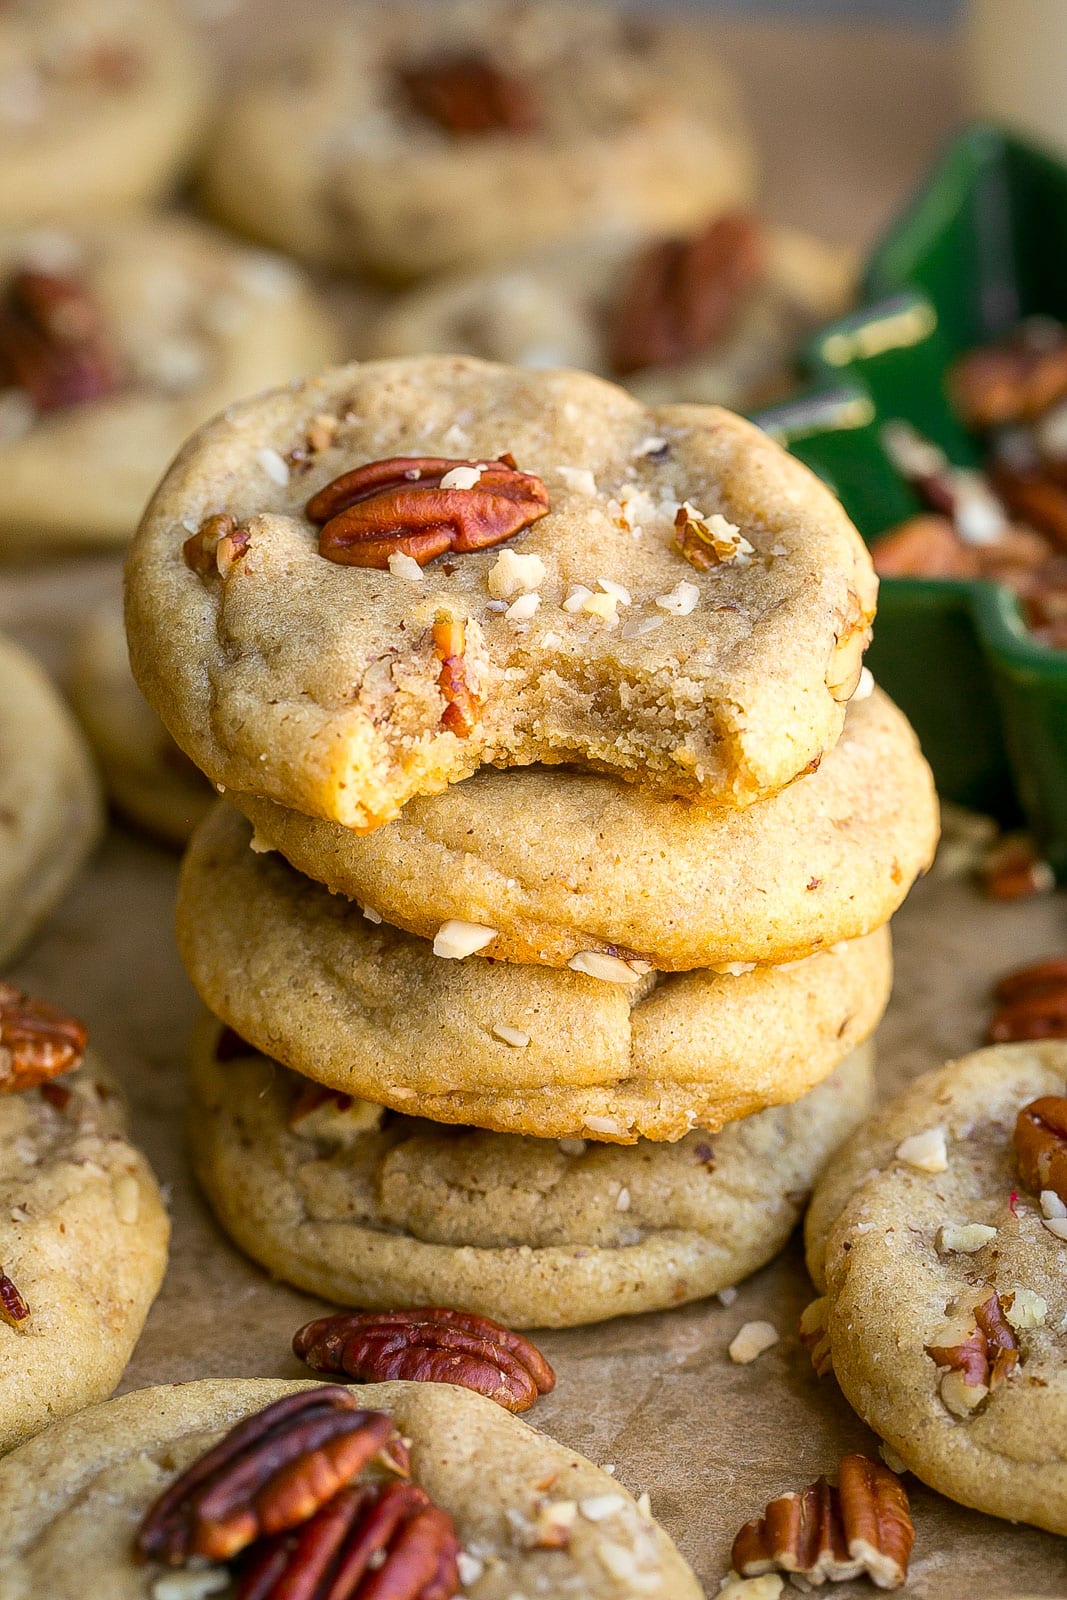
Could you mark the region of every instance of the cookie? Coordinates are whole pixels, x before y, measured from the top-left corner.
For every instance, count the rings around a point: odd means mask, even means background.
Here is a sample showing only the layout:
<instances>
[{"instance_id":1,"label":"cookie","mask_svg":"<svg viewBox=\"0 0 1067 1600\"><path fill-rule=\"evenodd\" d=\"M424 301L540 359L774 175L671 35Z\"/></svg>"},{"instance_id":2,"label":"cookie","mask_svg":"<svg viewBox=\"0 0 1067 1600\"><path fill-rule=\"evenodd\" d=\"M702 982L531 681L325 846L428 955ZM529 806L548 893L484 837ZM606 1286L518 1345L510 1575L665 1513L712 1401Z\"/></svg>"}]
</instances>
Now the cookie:
<instances>
[{"instance_id":1,"label":"cookie","mask_svg":"<svg viewBox=\"0 0 1067 1600\"><path fill-rule=\"evenodd\" d=\"M735 975L698 972L659 977L607 960L611 981L576 971L499 963L482 958L444 959L426 942L364 917L357 906L296 873L279 856L250 851L250 826L222 804L197 829L182 868L178 908L178 945L187 970L206 1005L256 1048L328 1087L437 1120L547 1137L584 1135L631 1144L638 1136L674 1140L695 1126L709 1128L804 1094L874 1030L888 998L892 971L887 929L785 967L762 967Z\"/></svg>"},{"instance_id":2,"label":"cookie","mask_svg":"<svg viewBox=\"0 0 1067 1600\"><path fill-rule=\"evenodd\" d=\"M114 1080L90 1052L79 1069L43 1086L0 1095L0 1269L29 1309L29 1317L15 1327L5 1311L0 1322L0 1450L5 1450L60 1417L108 1396L119 1382L163 1277L170 1228L156 1182L142 1154L128 1141L124 1101Z\"/></svg>"},{"instance_id":3,"label":"cookie","mask_svg":"<svg viewBox=\"0 0 1067 1600\"><path fill-rule=\"evenodd\" d=\"M69 688L73 705L100 765L111 802L122 815L165 843L182 846L216 797L204 777L180 751L142 697L130 672L120 599L116 596L91 613L77 633L69 669Z\"/></svg>"},{"instance_id":4,"label":"cookie","mask_svg":"<svg viewBox=\"0 0 1067 1600\"><path fill-rule=\"evenodd\" d=\"M409 290L384 309L370 335L370 352L383 357L455 352L522 366L579 368L622 380L644 403L699 402L747 410L790 383L797 345L819 326L843 314L851 300L855 265L851 252L794 229L760 224L754 217L733 214L696 231L690 240L648 241L616 229L574 241L483 272L455 276ZM663 308L671 303L671 284L655 285L651 306L645 289L638 319L631 304L636 279L655 270L655 257L668 251L697 254L697 284L705 291L670 321L669 337L658 338ZM739 274L730 256L742 234L750 238L752 259ZM638 320L646 335L643 345L633 343Z\"/></svg>"},{"instance_id":5,"label":"cookie","mask_svg":"<svg viewBox=\"0 0 1067 1600\"><path fill-rule=\"evenodd\" d=\"M835 745L859 674L876 592L868 554L836 500L806 469L750 424L714 408L643 408L620 389L583 373L530 373L458 357L354 365L234 408L191 439L152 500L128 558L127 623L135 676L179 744L214 782L364 831L389 820L412 795L434 792L488 764L506 767L546 761L609 771L653 791L742 806L780 789ZM361 467L358 504L334 517L322 505L348 493L326 486ZM460 554L447 546L490 536L497 546ZM392 561L388 571L349 562Z\"/></svg>"},{"instance_id":6,"label":"cookie","mask_svg":"<svg viewBox=\"0 0 1067 1600\"><path fill-rule=\"evenodd\" d=\"M66 892L101 836L103 825L103 806L93 763L79 729L42 668L15 644L0 637L0 967L10 961Z\"/></svg>"},{"instance_id":7,"label":"cookie","mask_svg":"<svg viewBox=\"0 0 1067 1600\"><path fill-rule=\"evenodd\" d=\"M403 280L488 264L608 220L650 230L683 228L752 194L754 161L737 97L702 28L622 17L610 7L539 0L518 10L499 0L474 6L450 0L435 5L349 6L334 29L317 30L306 47L228 98L205 180L208 202L225 221L316 263Z\"/></svg>"},{"instance_id":8,"label":"cookie","mask_svg":"<svg viewBox=\"0 0 1067 1600\"><path fill-rule=\"evenodd\" d=\"M825 1300L818 1313L826 1323L834 1372L849 1402L915 1474L947 1497L995 1516L1067 1533L1067 1374L1063 1330L1067 1322L1067 1208L1054 1192L1038 1196L1048 1173L1034 1182L1012 1139L1020 1111L1038 1097L1055 1096L1066 1112L1067 1044L1049 1042L990 1047L924 1075L871 1117L831 1163L814 1196L807 1224L809 1268Z\"/></svg>"},{"instance_id":9,"label":"cookie","mask_svg":"<svg viewBox=\"0 0 1067 1600\"><path fill-rule=\"evenodd\" d=\"M0 365L15 381L0 394L0 549L34 550L44 546L104 544L127 541L155 484L181 443L195 427L236 398L314 369L337 354L334 330L300 271L278 258L243 247L201 223L175 217L116 221L75 228L0 233Z\"/></svg>"},{"instance_id":10,"label":"cookie","mask_svg":"<svg viewBox=\"0 0 1067 1600\"><path fill-rule=\"evenodd\" d=\"M232 798L254 825L257 845L279 850L297 869L415 934L431 940L450 918L497 930L483 952L497 960L562 966L590 950L647 960L660 971L749 962L781 963L865 934L887 921L933 856L939 823L933 780L906 720L883 693L850 704L841 740L814 773L746 811L662 801L612 779L563 769L486 770L438 795L413 799L392 823L365 836L243 794Z\"/></svg>"},{"instance_id":11,"label":"cookie","mask_svg":"<svg viewBox=\"0 0 1067 1600\"><path fill-rule=\"evenodd\" d=\"M713 1137L695 1130L676 1143L640 1142L633 1147L540 1139L439 1125L333 1095L247 1048L209 1018L193 1045L189 1139L197 1176L224 1228L239 1246L282 1279L343 1304L380 1308L428 1304L458 1305L516 1326L570 1326L701 1299L746 1277L780 1251L823 1164L869 1109L873 1050L859 1046L825 1082L794 1103L729 1123Z\"/></svg>"},{"instance_id":12,"label":"cookie","mask_svg":"<svg viewBox=\"0 0 1067 1600\"><path fill-rule=\"evenodd\" d=\"M480 1395L448 1384L393 1382L360 1387L360 1406L389 1413L410 1445L413 1480L453 1518L464 1551L465 1592L473 1597L579 1593L588 1600L699 1600L703 1591L668 1536L613 1477ZM134 1542L139 1522L167 1485L240 1421L282 1398L320 1385L276 1379L212 1379L135 1391L69 1418L0 1463L0 1593L48 1595L50 1600L82 1600L88 1591L115 1600L147 1600L162 1589L161 1567L135 1559ZM537 1548L535 1532L545 1510L563 1498L577 1506L569 1537L559 1548Z\"/></svg>"},{"instance_id":13,"label":"cookie","mask_svg":"<svg viewBox=\"0 0 1067 1600\"><path fill-rule=\"evenodd\" d=\"M0 38L0 227L97 215L147 203L169 188L193 151L205 118L207 95L205 65L191 29L178 6L164 0L17 0L6 8Z\"/></svg>"}]
</instances>

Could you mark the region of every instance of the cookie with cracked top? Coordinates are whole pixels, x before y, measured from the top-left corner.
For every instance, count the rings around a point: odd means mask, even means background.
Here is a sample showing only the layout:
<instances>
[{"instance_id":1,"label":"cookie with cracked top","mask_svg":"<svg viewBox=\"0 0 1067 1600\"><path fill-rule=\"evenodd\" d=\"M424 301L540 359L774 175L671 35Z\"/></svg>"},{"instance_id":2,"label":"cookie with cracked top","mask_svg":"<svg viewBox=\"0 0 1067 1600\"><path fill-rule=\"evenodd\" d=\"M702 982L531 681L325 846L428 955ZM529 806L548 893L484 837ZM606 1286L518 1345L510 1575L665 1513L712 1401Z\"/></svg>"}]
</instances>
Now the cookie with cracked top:
<instances>
[{"instance_id":1,"label":"cookie with cracked top","mask_svg":"<svg viewBox=\"0 0 1067 1600\"><path fill-rule=\"evenodd\" d=\"M867 551L839 505L809 471L746 421L709 407L644 408L619 388L579 372L531 373L457 357L353 365L236 406L191 438L154 496L128 557L127 623L135 675L177 742L213 781L365 832L392 818L412 795L434 792L487 764L509 767L547 761L606 771L656 793L742 806L780 790L834 747L859 677L877 590Z\"/></svg>"}]
</instances>

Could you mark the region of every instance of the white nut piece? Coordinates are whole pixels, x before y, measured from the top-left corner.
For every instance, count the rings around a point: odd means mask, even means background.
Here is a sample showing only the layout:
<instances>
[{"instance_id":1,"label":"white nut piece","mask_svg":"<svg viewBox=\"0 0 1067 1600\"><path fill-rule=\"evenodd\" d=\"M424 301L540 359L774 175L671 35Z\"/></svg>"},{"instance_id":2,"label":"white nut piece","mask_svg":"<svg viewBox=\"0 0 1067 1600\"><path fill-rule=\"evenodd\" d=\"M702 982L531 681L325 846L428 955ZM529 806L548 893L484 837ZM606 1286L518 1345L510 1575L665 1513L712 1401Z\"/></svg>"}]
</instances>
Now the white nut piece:
<instances>
[{"instance_id":1,"label":"white nut piece","mask_svg":"<svg viewBox=\"0 0 1067 1600\"><path fill-rule=\"evenodd\" d=\"M682 616L688 615L695 609L700 597L700 591L697 585L687 580L681 580L672 590L655 598L656 606L671 614Z\"/></svg>"},{"instance_id":2,"label":"white nut piece","mask_svg":"<svg viewBox=\"0 0 1067 1600\"><path fill-rule=\"evenodd\" d=\"M1040 1196L1040 1202L1043 1215L1046 1219L1067 1218L1067 1205L1054 1190L1042 1190Z\"/></svg>"},{"instance_id":3,"label":"white nut piece","mask_svg":"<svg viewBox=\"0 0 1067 1600\"><path fill-rule=\"evenodd\" d=\"M504 614L507 619L514 621L529 621L536 612L540 604L540 596L535 592L520 594L508 607Z\"/></svg>"},{"instance_id":4,"label":"white nut piece","mask_svg":"<svg viewBox=\"0 0 1067 1600\"><path fill-rule=\"evenodd\" d=\"M777 1573L768 1573L752 1578L744 1579L731 1570L721 1581L716 1600L780 1600L784 1587L783 1579Z\"/></svg>"},{"instance_id":5,"label":"white nut piece","mask_svg":"<svg viewBox=\"0 0 1067 1600\"><path fill-rule=\"evenodd\" d=\"M908 1137L897 1147L896 1156L901 1161L917 1170L929 1173L941 1173L948 1167L946 1133L944 1127L938 1126Z\"/></svg>"},{"instance_id":6,"label":"white nut piece","mask_svg":"<svg viewBox=\"0 0 1067 1600\"><path fill-rule=\"evenodd\" d=\"M863 666L855 689L851 698L855 702L860 702L870 697L874 693L875 683L873 675L867 666Z\"/></svg>"},{"instance_id":7,"label":"white nut piece","mask_svg":"<svg viewBox=\"0 0 1067 1600\"><path fill-rule=\"evenodd\" d=\"M644 636L657 630L663 625L665 618L656 616L634 617L623 624L620 635L621 639L628 641Z\"/></svg>"},{"instance_id":8,"label":"white nut piece","mask_svg":"<svg viewBox=\"0 0 1067 1600\"><path fill-rule=\"evenodd\" d=\"M487 577L487 583L490 594L496 599L506 599L538 589L546 578L546 570L543 560L536 554L524 554L509 548L501 551Z\"/></svg>"},{"instance_id":9,"label":"white nut piece","mask_svg":"<svg viewBox=\"0 0 1067 1600\"><path fill-rule=\"evenodd\" d=\"M441 926L433 941L434 954L445 959L464 959L484 948L497 936L497 929L458 919L450 919Z\"/></svg>"},{"instance_id":10,"label":"white nut piece","mask_svg":"<svg viewBox=\"0 0 1067 1600\"><path fill-rule=\"evenodd\" d=\"M978 1252L997 1237L997 1229L991 1225L973 1224L945 1224L938 1230L937 1247L941 1252L955 1252L969 1254Z\"/></svg>"},{"instance_id":11,"label":"white nut piece","mask_svg":"<svg viewBox=\"0 0 1067 1600\"><path fill-rule=\"evenodd\" d=\"M112 1185L113 1197L116 1215L121 1223L128 1225L136 1224L140 1211L140 1187L135 1177L128 1172L114 1179Z\"/></svg>"},{"instance_id":12,"label":"white nut piece","mask_svg":"<svg viewBox=\"0 0 1067 1600\"><path fill-rule=\"evenodd\" d=\"M743 1324L728 1347L728 1353L732 1362L739 1364L748 1364L754 1361L764 1352L779 1342L779 1333L772 1323L764 1321L754 1321Z\"/></svg>"},{"instance_id":13,"label":"white nut piece","mask_svg":"<svg viewBox=\"0 0 1067 1600\"><path fill-rule=\"evenodd\" d=\"M964 1382L964 1376L961 1372L953 1370L943 1374L940 1385L940 1395L945 1406L955 1416L965 1418L980 1405L989 1393L988 1386L981 1384L969 1385Z\"/></svg>"},{"instance_id":14,"label":"white nut piece","mask_svg":"<svg viewBox=\"0 0 1067 1600\"><path fill-rule=\"evenodd\" d=\"M475 487L482 476L483 468L479 466L463 465L451 469L443 475L440 481L440 488L447 490L457 489L462 490L469 490Z\"/></svg>"},{"instance_id":15,"label":"white nut piece","mask_svg":"<svg viewBox=\"0 0 1067 1600\"><path fill-rule=\"evenodd\" d=\"M503 1042L515 1048L526 1048L530 1042L530 1035L522 1030L505 1023L496 1023L492 1029L493 1035Z\"/></svg>"},{"instance_id":16,"label":"white nut piece","mask_svg":"<svg viewBox=\"0 0 1067 1600\"><path fill-rule=\"evenodd\" d=\"M1048 1308L1047 1302L1041 1295L1026 1287L1016 1286L1012 1292L1010 1306L1005 1301L1005 1316L1012 1327L1019 1331L1028 1331L1045 1325Z\"/></svg>"},{"instance_id":17,"label":"white nut piece","mask_svg":"<svg viewBox=\"0 0 1067 1600\"><path fill-rule=\"evenodd\" d=\"M290 472L288 464L278 451L270 447L263 447L256 454L257 461L269 478L279 485L287 485L290 480Z\"/></svg>"},{"instance_id":18,"label":"white nut piece","mask_svg":"<svg viewBox=\"0 0 1067 1600\"><path fill-rule=\"evenodd\" d=\"M414 558L402 551L393 551L388 558L388 569L391 575L410 581L424 581L425 573Z\"/></svg>"},{"instance_id":19,"label":"white nut piece","mask_svg":"<svg viewBox=\"0 0 1067 1600\"><path fill-rule=\"evenodd\" d=\"M623 1495L615 1492L607 1492L602 1494L585 1498L578 1503L578 1510L582 1517L593 1522L599 1522L617 1514L627 1505Z\"/></svg>"},{"instance_id":20,"label":"white nut piece","mask_svg":"<svg viewBox=\"0 0 1067 1600\"><path fill-rule=\"evenodd\" d=\"M622 606L629 606L632 602L632 597L629 590L625 586L601 576L597 578L597 582L603 592L612 597Z\"/></svg>"},{"instance_id":21,"label":"white nut piece","mask_svg":"<svg viewBox=\"0 0 1067 1600\"><path fill-rule=\"evenodd\" d=\"M572 970L602 981L623 984L632 984L638 981L640 975L626 962L617 957L601 952L589 950L576 953L568 962L568 967Z\"/></svg>"},{"instance_id":22,"label":"white nut piece","mask_svg":"<svg viewBox=\"0 0 1067 1600\"><path fill-rule=\"evenodd\" d=\"M153 1584L151 1592L153 1600L206 1600L207 1596L220 1593L230 1587L231 1575L225 1567L211 1567L202 1569L192 1569L163 1575L157 1578Z\"/></svg>"}]
</instances>

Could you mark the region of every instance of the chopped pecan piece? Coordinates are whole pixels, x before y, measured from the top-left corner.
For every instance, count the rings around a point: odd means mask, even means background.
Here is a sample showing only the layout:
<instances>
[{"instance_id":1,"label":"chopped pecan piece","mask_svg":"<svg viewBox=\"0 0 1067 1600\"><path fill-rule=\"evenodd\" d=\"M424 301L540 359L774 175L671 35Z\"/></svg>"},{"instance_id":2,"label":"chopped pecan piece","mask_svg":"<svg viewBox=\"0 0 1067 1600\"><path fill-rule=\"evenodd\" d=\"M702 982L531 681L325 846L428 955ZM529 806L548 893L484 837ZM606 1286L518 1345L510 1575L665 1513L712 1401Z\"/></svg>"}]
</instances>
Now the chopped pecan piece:
<instances>
[{"instance_id":1,"label":"chopped pecan piece","mask_svg":"<svg viewBox=\"0 0 1067 1600\"><path fill-rule=\"evenodd\" d=\"M1049 863L1040 857L1032 840L1023 835L1009 835L995 844L986 855L979 869L979 881L986 894L995 899L1018 899L1048 892L1055 888L1055 876Z\"/></svg>"},{"instance_id":2,"label":"chopped pecan piece","mask_svg":"<svg viewBox=\"0 0 1067 1600\"><path fill-rule=\"evenodd\" d=\"M717 218L699 234L687 239L671 239L652 245L636 262L615 308L610 357L614 370L622 376L649 367L682 362L713 345L730 330L750 289L760 278L764 269L763 239L758 225L751 215L741 213Z\"/></svg>"},{"instance_id":3,"label":"chopped pecan piece","mask_svg":"<svg viewBox=\"0 0 1067 1600\"><path fill-rule=\"evenodd\" d=\"M249 548L250 537L248 528L229 513L216 513L205 518L197 530L182 545L183 558L189 567L202 576L217 574L225 578Z\"/></svg>"},{"instance_id":4,"label":"chopped pecan piece","mask_svg":"<svg viewBox=\"0 0 1067 1600\"><path fill-rule=\"evenodd\" d=\"M10 984L0 981L0 1093L8 1093L36 1086L73 1069L80 1064L87 1040L87 1030L81 1022L46 1003L33 1000Z\"/></svg>"},{"instance_id":5,"label":"chopped pecan piece","mask_svg":"<svg viewBox=\"0 0 1067 1600\"><path fill-rule=\"evenodd\" d=\"M952 1331L943 1331L938 1342L924 1346L926 1352L939 1368L947 1369L941 1391L950 1409L958 1412L957 1402L961 1397L960 1390L977 1391L976 1397L961 1396L968 1409L1005 1382L1019 1363L1019 1347L1017 1337L1005 1314L1013 1305L1013 1297L1009 1295L1002 1300L998 1292L993 1290L960 1323L948 1325ZM950 1337L956 1340L952 1343L943 1342ZM946 1392L945 1383L952 1385Z\"/></svg>"},{"instance_id":6,"label":"chopped pecan piece","mask_svg":"<svg viewBox=\"0 0 1067 1600\"><path fill-rule=\"evenodd\" d=\"M0 388L7 382L25 391L37 409L44 412L75 406L110 395L119 387L117 365L105 341L100 315L85 286L73 279L27 269L12 276L0 300Z\"/></svg>"},{"instance_id":7,"label":"chopped pecan piece","mask_svg":"<svg viewBox=\"0 0 1067 1600\"><path fill-rule=\"evenodd\" d=\"M717 513L706 516L687 501L680 506L675 517L674 548L697 570L706 571L716 566L730 564L747 565L754 553L754 547L740 532L739 528Z\"/></svg>"},{"instance_id":8,"label":"chopped pecan piece","mask_svg":"<svg viewBox=\"0 0 1067 1600\"><path fill-rule=\"evenodd\" d=\"M258 1538L283 1532L307 1521L375 1459L392 1471L407 1475L407 1453L387 1413L361 1410L351 1392L332 1385L289 1395L240 1423L177 1479L146 1514L136 1542L141 1555L172 1565L183 1565L194 1557L226 1562Z\"/></svg>"},{"instance_id":9,"label":"chopped pecan piece","mask_svg":"<svg viewBox=\"0 0 1067 1600\"><path fill-rule=\"evenodd\" d=\"M299 1529L254 1544L241 1563L235 1600L448 1600L459 1591L458 1563L459 1545L451 1516L431 1502L423 1490L408 1482L344 1489Z\"/></svg>"},{"instance_id":10,"label":"chopped pecan piece","mask_svg":"<svg viewBox=\"0 0 1067 1600\"><path fill-rule=\"evenodd\" d=\"M474 136L495 133L527 134L536 130L539 121L534 97L527 82L474 53L434 62L402 67L397 71L398 82L413 110L455 136Z\"/></svg>"},{"instance_id":11,"label":"chopped pecan piece","mask_svg":"<svg viewBox=\"0 0 1067 1600\"><path fill-rule=\"evenodd\" d=\"M548 490L538 477L519 471L511 455L504 455L489 463L439 458L392 458L368 464L339 476L309 499L305 511L310 520L321 528L319 550L325 558L341 563L387 570L391 555L408 554L422 567L446 552L467 553L499 545L549 512Z\"/></svg>"},{"instance_id":12,"label":"chopped pecan piece","mask_svg":"<svg viewBox=\"0 0 1067 1600\"><path fill-rule=\"evenodd\" d=\"M988 1034L989 1042L998 1043L1047 1038L1067 1038L1067 958L1053 958L1013 972L998 982L994 992L998 1005L991 1022Z\"/></svg>"},{"instance_id":13,"label":"chopped pecan piece","mask_svg":"<svg viewBox=\"0 0 1067 1600\"><path fill-rule=\"evenodd\" d=\"M1067 549L1067 489L1048 475L1038 471L1017 471L1002 465L993 469L992 481L998 493L1011 514L1048 537L1059 549Z\"/></svg>"},{"instance_id":14,"label":"chopped pecan piece","mask_svg":"<svg viewBox=\"0 0 1067 1600\"><path fill-rule=\"evenodd\" d=\"M823 1476L799 1492L788 1493L770 1502L762 1516L743 1525L734 1542L731 1561L743 1578L778 1570L802 1577L806 1586L818 1586L827 1581L843 1581L867 1574L879 1588L897 1588L905 1582L914 1535L907 1494L899 1478L885 1466L859 1453L842 1457L836 1489Z\"/></svg>"},{"instance_id":15,"label":"chopped pecan piece","mask_svg":"<svg viewBox=\"0 0 1067 1600\"><path fill-rule=\"evenodd\" d=\"M1043 1096L1029 1103L1018 1113L1013 1140L1020 1177L1027 1188L1036 1195L1050 1189L1067 1203L1067 1098L1060 1096Z\"/></svg>"},{"instance_id":16,"label":"chopped pecan piece","mask_svg":"<svg viewBox=\"0 0 1067 1600\"><path fill-rule=\"evenodd\" d=\"M0 1321L14 1328L18 1328L27 1321L30 1315L30 1310L18 1288L7 1274L0 1270Z\"/></svg>"},{"instance_id":17,"label":"chopped pecan piece","mask_svg":"<svg viewBox=\"0 0 1067 1600\"><path fill-rule=\"evenodd\" d=\"M968 426L981 430L1034 420L1067 394L1067 340L1060 329L1053 332L1047 325L1038 330L1024 323L1011 338L972 350L958 360L949 373L949 390L957 410Z\"/></svg>"},{"instance_id":18,"label":"chopped pecan piece","mask_svg":"<svg viewBox=\"0 0 1067 1600\"><path fill-rule=\"evenodd\" d=\"M478 721L480 702L467 683L464 654L466 638L465 624L461 619L443 616L435 622L432 631L432 640L435 653L441 663L438 684L446 703L441 720L442 726L460 738L468 737Z\"/></svg>"},{"instance_id":19,"label":"chopped pecan piece","mask_svg":"<svg viewBox=\"0 0 1067 1600\"><path fill-rule=\"evenodd\" d=\"M554 1371L535 1346L520 1335L481 1315L449 1308L431 1307L387 1312L339 1313L308 1324L294 1336L293 1351L316 1372L344 1373L362 1383L390 1379L451 1383L476 1390L512 1412L524 1412L555 1385Z\"/></svg>"}]
</instances>

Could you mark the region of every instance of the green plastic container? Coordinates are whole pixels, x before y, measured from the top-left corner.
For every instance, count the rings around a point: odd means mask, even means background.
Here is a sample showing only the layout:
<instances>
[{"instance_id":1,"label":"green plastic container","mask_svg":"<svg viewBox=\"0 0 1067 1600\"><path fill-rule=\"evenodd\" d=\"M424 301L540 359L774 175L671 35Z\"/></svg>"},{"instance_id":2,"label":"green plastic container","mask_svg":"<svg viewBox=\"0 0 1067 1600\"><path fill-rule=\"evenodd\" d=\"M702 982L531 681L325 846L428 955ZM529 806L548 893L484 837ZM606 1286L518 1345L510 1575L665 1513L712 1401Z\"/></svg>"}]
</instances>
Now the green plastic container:
<instances>
[{"instance_id":1,"label":"green plastic container","mask_svg":"<svg viewBox=\"0 0 1067 1600\"><path fill-rule=\"evenodd\" d=\"M1006 333L1021 317L1044 312L1067 322L1067 164L995 128L975 124L957 136L871 257L863 278L860 310L822 330L806 349L804 367L816 385L806 394L755 418L831 485L868 541L921 507L893 467L880 442L882 424L903 418L940 445L957 465L975 465L980 458L976 442L960 425L949 406L943 375L955 355ZM986 582L954 580L883 579L870 664L877 679L911 717L944 797L991 813L1007 824L1024 819L1061 878L1067 878L1067 655L1032 638L1013 594Z\"/></svg>"}]
</instances>

